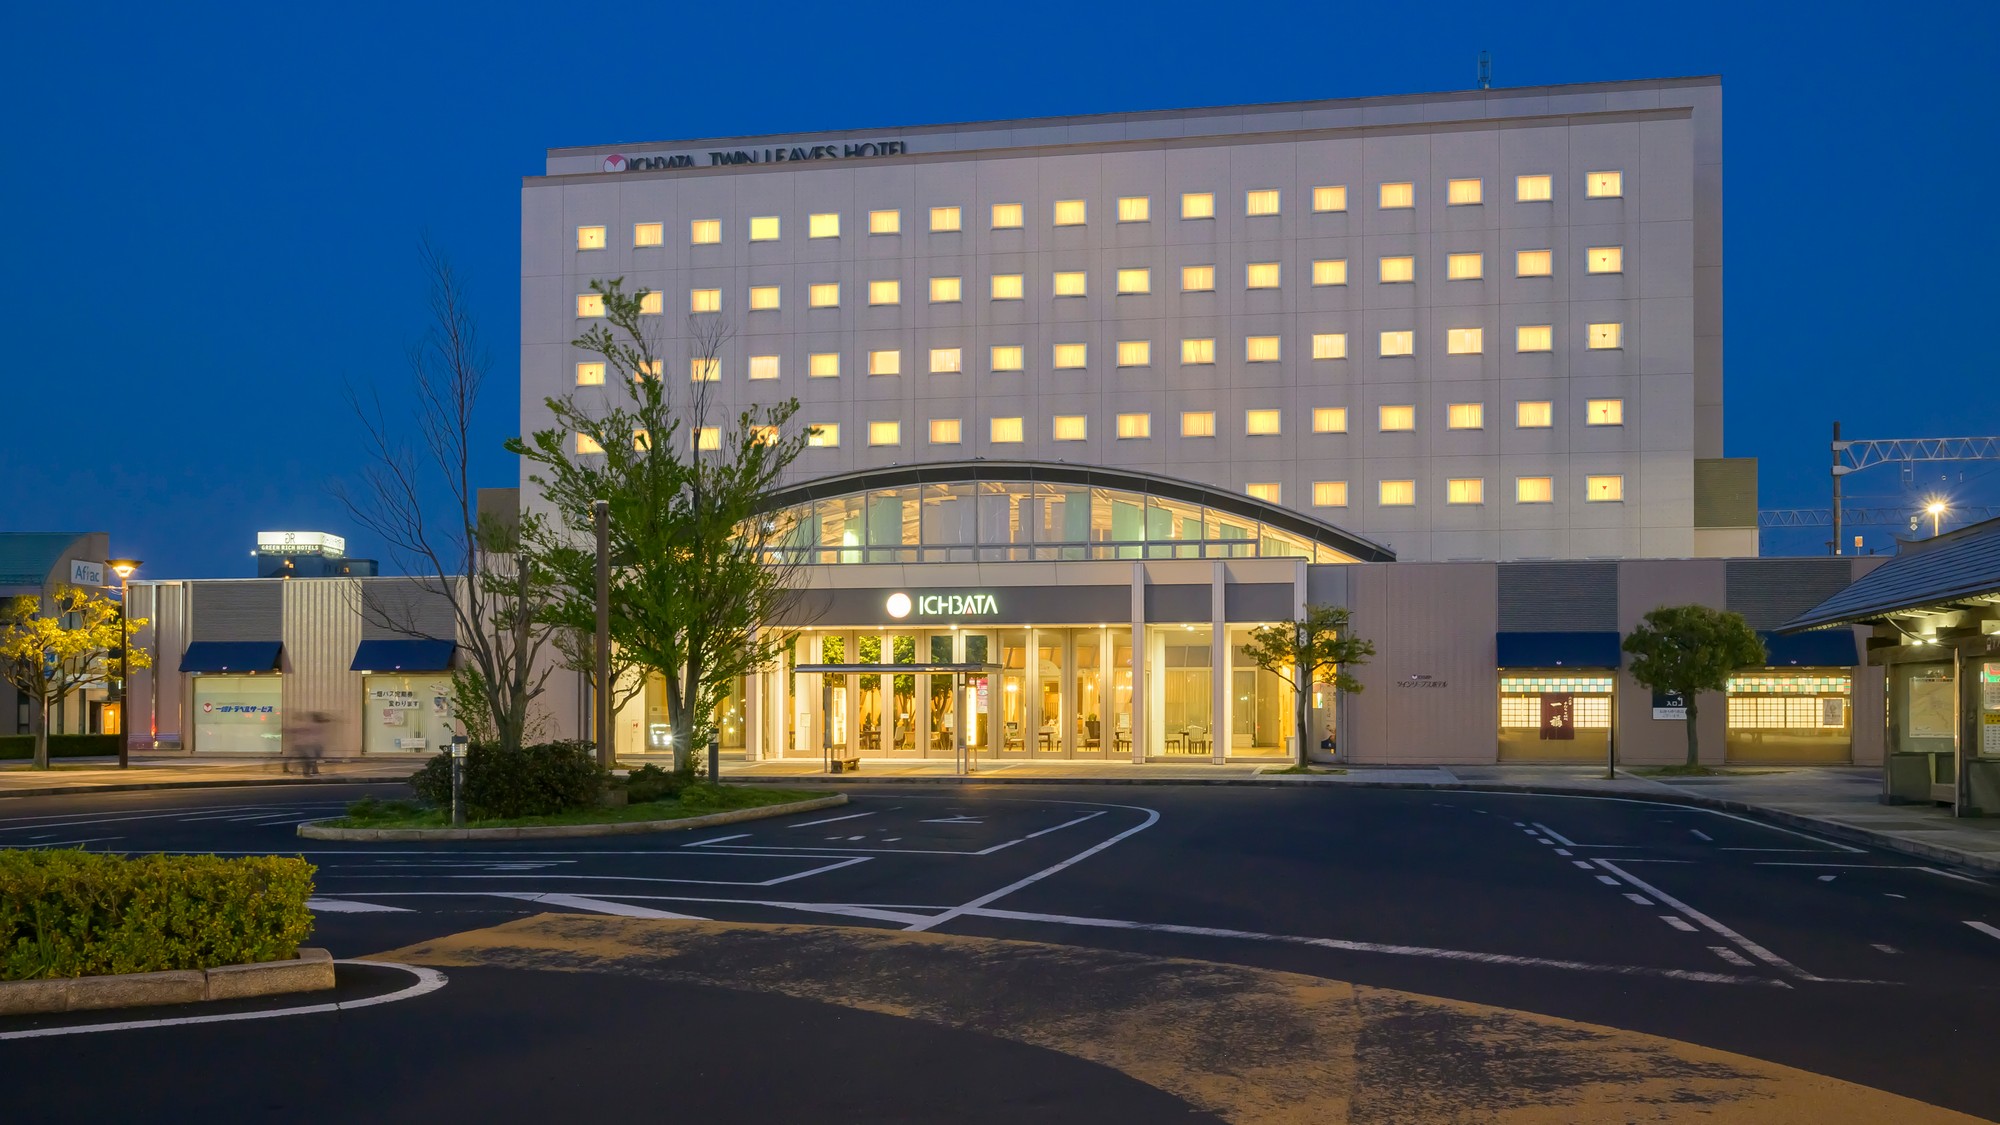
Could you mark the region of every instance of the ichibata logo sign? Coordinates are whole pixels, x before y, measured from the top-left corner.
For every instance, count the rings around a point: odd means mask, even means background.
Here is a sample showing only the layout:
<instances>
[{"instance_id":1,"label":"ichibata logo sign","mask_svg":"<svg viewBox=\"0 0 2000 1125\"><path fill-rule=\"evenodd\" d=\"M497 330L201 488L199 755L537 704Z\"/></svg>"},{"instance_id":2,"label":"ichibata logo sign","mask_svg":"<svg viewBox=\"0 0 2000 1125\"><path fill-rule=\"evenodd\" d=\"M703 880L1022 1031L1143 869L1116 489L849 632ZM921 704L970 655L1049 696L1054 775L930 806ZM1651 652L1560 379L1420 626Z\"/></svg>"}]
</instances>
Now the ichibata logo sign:
<instances>
[{"instance_id":1,"label":"ichibata logo sign","mask_svg":"<svg viewBox=\"0 0 2000 1125\"><path fill-rule=\"evenodd\" d=\"M951 617L996 615L999 611L994 595L987 593L923 594L912 597L909 593L897 592L889 595L885 603L886 612L894 619L901 620L915 613L920 617Z\"/></svg>"}]
</instances>

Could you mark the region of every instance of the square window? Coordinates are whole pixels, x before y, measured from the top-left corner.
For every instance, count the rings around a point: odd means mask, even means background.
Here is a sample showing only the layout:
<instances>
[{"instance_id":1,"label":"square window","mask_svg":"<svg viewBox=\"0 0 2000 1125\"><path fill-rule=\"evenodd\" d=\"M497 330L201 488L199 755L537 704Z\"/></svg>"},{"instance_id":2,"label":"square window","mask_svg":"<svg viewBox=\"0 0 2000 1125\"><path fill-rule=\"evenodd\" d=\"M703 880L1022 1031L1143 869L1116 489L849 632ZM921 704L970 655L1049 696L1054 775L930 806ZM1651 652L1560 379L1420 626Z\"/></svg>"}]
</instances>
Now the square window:
<instances>
[{"instance_id":1,"label":"square window","mask_svg":"<svg viewBox=\"0 0 2000 1125\"><path fill-rule=\"evenodd\" d=\"M1055 201L1053 220L1055 226L1069 226L1084 225L1086 217L1085 201L1080 199Z\"/></svg>"},{"instance_id":2,"label":"square window","mask_svg":"<svg viewBox=\"0 0 2000 1125\"><path fill-rule=\"evenodd\" d=\"M1553 484L1551 476L1525 476L1516 478L1516 502L1526 504L1553 503Z\"/></svg>"},{"instance_id":3,"label":"square window","mask_svg":"<svg viewBox=\"0 0 2000 1125\"><path fill-rule=\"evenodd\" d=\"M1348 429L1348 413L1345 407L1321 407L1313 409L1313 433L1346 433Z\"/></svg>"},{"instance_id":4,"label":"square window","mask_svg":"<svg viewBox=\"0 0 2000 1125\"><path fill-rule=\"evenodd\" d=\"M962 228L961 208L954 206L934 207L929 209L929 229L933 232L959 232Z\"/></svg>"},{"instance_id":5,"label":"square window","mask_svg":"<svg viewBox=\"0 0 2000 1125\"><path fill-rule=\"evenodd\" d=\"M1246 194L1245 214L1250 217L1273 216L1280 214L1280 192L1276 189L1249 190Z\"/></svg>"},{"instance_id":6,"label":"square window","mask_svg":"<svg viewBox=\"0 0 2000 1125\"><path fill-rule=\"evenodd\" d=\"M1346 481L1315 481L1312 487L1313 505L1317 507L1346 507L1348 503L1348 487Z\"/></svg>"},{"instance_id":7,"label":"square window","mask_svg":"<svg viewBox=\"0 0 2000 1125\"><path fill-rule=\"evenodd\" d=\"M929 373L962 373L962 349L955 347L951 348L933 348L929 350Z\"/></svg>"},{"instance_id":8,"label":"square window","mask_svg":"<svg viewBox=\"0 0 2000 1125\"><path fill-rule=\"evenodd\" d=\"M1059 271L1054 274L1053 295L1057 297L1080 297L1086 295L1086 273L1082 271Z\"/></svg>"},{"instance_id":9,"label":"square window","mask_svg":"<svg viewBox=\"0 0 2000 1125\"><path fill-rule=\"evenodd\" d=\"M1447 353L1454 355L1474 355L1483 353L1483 328L1454 328L1447 330Z\"/></svg>"},{"instance_id":10,"label":"square window","mask_svg":"<svg viewBox=\"0 0 2000 1125\"><path fill-rule=\"evenodd\" d=\"M1246 288L1254 290L1259 289L1276 289L1280 287L1280 264L1275 262L1251 263L1246 265Z\"/></svg>"},{"instance_id":11,"label":"square window","mask_svg":"<svg viewBox=\"0 0 2000 1125\"><path fill-rule=\"evenodd\" d=\"M840 372L840 355L836 352L829 353L810 353L809 359L808 377L819 378L839 377Z\"/></svg>"},{"instance_id":12,"label":"square window","mask_svg":"<svg viewBox=\"0 0 2000 1125\"><path fill-rule=\"evenodd\" d=\"M695 220L690 223L690 245L720 244L721 239L721 220Z\"/></svg>"},{"instance_id":13,"label":"square window","mask_svg":"<svg viewBox=\"0 0 2000 1125\"><path fill-rule=\"evenodd\" d=\"M1214 291L1214 268L1210 266L1184 266L1181 271L1182 288L1183 292L1193 292Z\"/></svg>"},{"instance_id":14,"label":"square window","mask_svg":"<svg viewBox=\"0 0 2000 1125\"><path fill-rule=\"evenodd\" d=\"M1586 174L1586 195L1590 198L1611 198L1622 197L1622 171L1599 171Z\"/></svg>"},{"instance_id":15,"label":"square window","mask_svg":"<svg viewBox=\"0 0 2000 1125\"><path fill-rule=\"evenodd\" d=\"M1447 203L1451 206L1459 206L1479 204L1483 202L1483 183L1482 179L1452 179L1448 181Z\"/></svg>"},{"instance_id":16,"label":"square window","mask_svg":"<svg viewBox=\"0 0 2000 1125\"><path fill-rule=\"evenodd\" d=\"M780 307L780 290L778 286L760 286L749 289L749 308L754 311L764 311L775 310Z\"/></svg>"},{"instance_id":17,"label":"square window","mask_svg":"<svg viewBox=\"0 0 2000 1125\"><path fill-rule=\"evenodd\" d=\"M721 435L718 427L709 426L696 428L693 437L696 450L706 452L718 451L721 447Z\"/></svg>"},{"instance_id":18,"label":"square window","mask_svg":"<svg viewBox=\"0 0 2000 1125\"><path fill-rule=\"evenodd\" d=\"M869 214L869 234L898 234L900 230L900 210L873 210Z\"/></svg>"},{"instance_id":19,"label":"square window","mask_svg":"<svg viewBox=\"0 0 2000 1125\"><path fill-rule=\"evenodd\" d=\"M1181 437L1211 438L1215 436L1215 414L1209 410L1199 412L1182 412L1181 417Z\"/></svg>"},{"instance_id":20,"label":"square window","mask_svg":"<svg viewBox=\"0 0 2000 1125\"><path fill-rule=\"evenodd\" d=\"M1540 175L1521 175L1516 177L1516 202L1552 201L1552 177L1545 174Z\"/></svg>"},{"instance_id":21,"label":"square window","mask_svg":"<svg viewBox=\"0 0 2000 1125\"><path fill-rule=\"evenodd\" d=\"M663 293L656 291L642 291L639 295L639 311L641 315L662 315L664 311L664 298Z\"/></svg>"},{"instance_id":22,"label":"square window","mask_svg":"<svg viewBox=\"0 0 2000 1125\"><path fill-rule=\"evenodd\" d=\"M1181 219L1209 219L1214 217L1214 202L1212 193L1183 193L1181 197Z\"/></svg>"},{"instance_id":23,"label":"square window","mask_svg":"<svg viewBox=\"0 0 2000 1125\"><path fill-rule=\"evenodd\" d=\"M635 451L645 451L650 449L650 434L648 430L643 428L633 430L632 444Z\"/></svg>"},{"instance_id":24,"label":"square window","mask_svg":"<svg viewBox=\"0 0 2000 1125\"><path fill-rule=\"evenodd\" d=\"M1342 212L1347 211L1347 190L1344 185L1316 186L1312 194L1312 208L1315 213Z\"/></svg>"},{"instance_id":25,"label":"square window","mask_svg":"<svg viewBox=\"0 0 2000 1125\"><path fill-rule=\"evenodd\" d=\"M1022 442L1024 434L1023 419L1016 417L996 417L989 420L989 441L995 444L1012 444Z\"/></svg>"},{"instance_id":26,"label":"square window","mask_svg":"<svg viewBox=\"0 0 2000 1125\"><path fill-rule=\"evenodd\" d=\"M575 452L580 455L600 454L604 452L602 445L590 435L579 432L575 434Z\"/></svg>"},{"instance_id":27,"label":"square window","mask_svg":"<svg viewBox=\"0 0 2000 1125\"><path fill-rule=\"evenodd\" d=\"M1117 293L1122 294L1144 294L1150 292L1150 270L1146 268L1122 268L1117 271Z\"/></svg>"},{"instance_id":28,"label":"square window","mask_svg":"<svg viewBox=\"0 0 2000 1125\"><path fill-rule=\"evenodd\" d=\"M990 369L995 372L1018 372L1024 370L1024 347L1017 345L991 346L990 353Z\"/></svg>"},{"instance_id":29,"label":"square window","mask_svg":"<svg viewBox=\"0 0 2000 1125\"><path fill-rule=\"evenodd\" d=\"M1281 434L1281 411L1274 409L1255 409L1246 411L1245 436L1275 436Z\"/></svg>"},{"instance_id":30,"label":"square window","mask_svg":"<svg viewBox=\"0 0 2000 1125\"><path fill-rule=\"evenodd\" d=\"M1405 357L1414 355L1414 331L1385 331L1380 333L1379 354L1384 357Z\"/></svg>"},{"instance_id":31,"label":"square window","mask_svg":"<svg viewBox=\"0 0 2000 1125\"><path fill-rule=\"evenodd\" d=\"M1447 280L1464 280L1481 279L1483 275L1483 253L1452 253L1447 256Z\"/></svg>"},{"instance_id":32,"label":"square window","mask_svg":"<svg viewBox=\"0 0 2000 1125\"><path fill-rule=\"evenodd\" d=\"M601 294L579 294L576 299L576 317L581 318L600 318L605 316L604 300Z\"/></svg>"},{"instance_id":33,"label":"square window","mask_svg":"<svg viewBox=\"0 0 2000 1125\"><path fill-rule=\"evenodd\" d=\"M1083 415L1056 415L1053 419L1053 440L1060 442L1087 440L1087 417Z\"/></svg>"},{"instance_id":34,"label":"square window","mask_svg":"<svg viewBox=\"0 0 2000 1125\"><path fill-rule=\"evenodd\" d=\"M634 247L663 247L664 235L664 224L656 222L634 224Z\"/></svg>"},{"instance_id":35,"label":"square window","mask_svg":"<svg viewBox=\"0 0 2000 1125\"><path fill-rule=\"evenodd\" d=\"M1312 335L1312 358L1316 360L1343 359L1347 358L1347 335L1343 333L1320 333Z\"/></svg>"},{"instance_id":36,"label":"square window","mask_svg":"<svg viewBox=\"0 0 2000 1125\"><path fill-rule=\"evenodd\" d=\"M576 228L577 240L577 250L589 250L604 249L606 240L606 228L602 226L580 226Z\"/></svg>"},{"instance_id":37,"label":"square window","mask_svg":"<svg viewBox=\"0 0 2000 1125\"><path fill-rule=\"evenodd\" d=\"M1186 338L1181 341L1181 361L1183 365L1198 365L1213 364L1215 360L1214 340L1210 338Z\"/></svg>"},{"instance_id":38,"label":"square window","mask_svg":"<svg viewBox=\"0 0 2000 1125\"><path fill-rule=\"evenodd\" d=\"M827 422L811 423L808 429L808 437L807 446L815 448L837 448L840 443L840 427L838 423Z\"/></svg>"},{"instance_id":39,"label":"square window","mask_svg":"<svg viewBox=\"0 0 2000 1125\"><path fill-rule=\"evenodd\" d=\"M1378 427L1381 432L1411 432L1415 430L1414 417L1414 405L1384 405L1378 409Z\"/></svg>"},{"instance_id":40,"label":"square window","mask_svg":"<svg viewBox=\"0 0 2000 1125\"><path fill-rule=\"evenodd\" d=\"M1457 430L1483 430L1483 403L1473 402L1469 403L1448 403L1448 429Z\"/></svg>"},{"instance_id":41,"label":"square window","mask_svg":"<svg viewBox=\"0 0 2000 1125\"><path fill-rule=\"evenodd\" d=\"M933 445L960 445L962 430L962 419L932 419L929 423L929 443Z\"/></svg>"},{"instance_id":42,"label":"square window","mask_svg":"<svg viewBox=\"0 0 2000 1125\"><path fill-rule=\"evenodd\" d=\"M1587 271L1593 274L1611 274L1622 273L1622 247L1614 246L1590 247L1587 252Z\"/></svg>"},{"instance_id":43,"label":"square window","mask_svg":"<svg viewBox=\"0 0 2000 1125\"><path fill-rule=\"evenodd\" d=\"M900 281L896 279L869 281L869 305L874 306L900 305Z\"/></svg>"},{"instance_id":44,"label":"square window","mask_svg":"<svg viewBox=\"0 0 2000 1125\"><path fill-rule=\"evenodd\" d=\"M1276 504L1281 502L1281 485L1277 482L1252 482L1245 485L1246 494L1255 499L1269 503Z\"/></svg>"},{"instance_id":45,"label":"square window","mask_svg":"<svg viewBox=\"0 0 2000 1125\"><path fill-rule=\"evenodd\" d=\"M1614 502L1623 500L1623 475L1591 475L1586 478L1586 501L1591 502Z\"/></svg>"},{"instance_id":46,"label":"square window","mask_svg":"<svg viewBox=\"0 0 2000 1125\"><path fill-rule=\"evenodd\" d=\"M994 204L991 209L991 228L996 229L1021 229L1024 224L1024 207L1016 202L1007 204Z\"/></svg>"},{"instance_id":47,"label":"square window","mask_svg":"<svg viewBox=\"0 0 2000 1125\"><path fill-rule=\"evenodd\" d=\"M1516 427L1521 429L1536 428L1550 428L1552 424L1552 401L1521 400L1516 402Z\"/></svg>"},{"instance_id":48,"label":"square window","mask_svg":"<svg viewBox=\"0 0 2000 1125\"><path fill-rule=\"evenodd\" d=\"M960 277L931 277L929 281L929 299L931 303L952 303L961 301L962 280Z\"/></svg>"},{"instance_id":49,"label":"square window","mask_svg":"<svg viewBox=\"0 0 2000 1125\"><path fill-rule=\"evenodd\" d=\"M1516 252L1516 277L1547 277L1552 275L1552 252L1548 250L1525 250Z\"/></svg>"},{"instance_id":50,"label":"square window","mask_svg":"<svg viewBox=\"0 0 2000 1125\"><path fill-rule=\"evenodd\" d=\"M900 350L893 349L871 350L868 354L868 375L873 376L891 376L900 374Z\"/></svg>"},{"instance_id":51,"label":"square window","mask_svg":"<svg viewBox=\"0 0 2000 1125\"><path fill-rule=\"evenodd\" d=\"M760 425L751 427L749 439L752 443L766 445L775 444L779 439L779 428L774 425Z\"/></svg>"},{"instance_id":52,"label":"square window","mask_svg":"<svg viewBox=\"0 0 2000 1125\"><path fill-rule=\"evenodd\" d=\"M1452 505L1479 505L1484 503L1484 478L1454 478L1447 481L1447 504Z\"/></svg>"},{"instance_id":53,"label":"square window","mask_svg":"<svg viewBox=\"0 0 2000 1125\"><path fill-rule=\"evenodd\" d=\"M766 241L775 241L779 239L780 220L778 216L760 216L749 219L749 238L751 242Z\"/></svg>"},{"instance_id":54,"label":"square window","mask_svg":"<svg viewBox=\"0 0 2000 1125\"><path fill-rule=\"evenodd\" d=\"M1415 502L1415 482L1411 480L1385 480L1380 481L1378 487L1378 502L1380 506L1413 506Z\"/></svg>"},{"instance_id":55,"label":"square window","mask_svg":"<svg viewBox=\"0 0 2000 1125\"><path fill-rule=\"evenodd\" d=\"M1612 322L1608 323L1593 323L1588 326L1588 348L1594 350L1613 350L1622 348L1622 323Z\"/></svg>"},{"instance_id":56,"label":"square window","mask_svg":"<svg viewBox=\"0 0 2000 1125\"><path fill-rule=\"evenodd\" d=\"M1083 343L1054 344L1053 355L1053 368L1060 370L1084 369L1087 365L1087 345Z\"/></svg>"},{"instance_id":57,"label":"square window","mask_svg":"<svg viewBox=\"0 0 2000 1125\"><path fill-rule=\"evenodd\" d=\"M995 274L990 278L991 300L1022 300L1024 293L1024 279L1022 274Z\"/></svg>"},{"instance_id":58,"label":"square window","mask_svg":"<svg viewBox=\"0 0 2000 1125\"><path fill-rule=\"evenodd\" d=\"M1150 222L1150 196L1137 196L1135 197L1119 197L1118 202L1118 222Z\"/></svg>"},{"instance_id":59,"label":"square window","mask_svg":"<svg viewBox=\"0 0 2000 1125\"><path fill-rule=\"evenodd\" d=\"M690 382L719 382L720 359L713 356L690 358Z\"/></svg>"},{"instance_id":60,"label":"square window","mask_svg":"<svg viewBox=\"0 0 2000 1125\"><path fill-rule=\"evenodd\" d=\"M1552 325L1523 325L1517 327L1516 351L1524 353L1552 351Z\"/></svg>"},{"instance_id":61,"label":"square window","mask_svg":"<svg viewBox=\"0 0 2000 1125\"><path fill-rule=\"evenodd\" d=\"M1312 261L1312 285L1317 286L1342 286L1347 284L1348 275L1346 259L1324 259Z\"/></svg>"},{"instance_id":62,"label":"square window","mask_svg":"<svg viewBox=\"0 0 2000 1125\"><path fill-rule=\"evenodd\" d=\"M780 378L780 357L776 355L750 356L748 363L748 379L753 380L774 380Z\"/></svg>"},{"instance_id":63,"label":"square window","mask_svg":"<svg viewBox=\"0 0 2000 1125\"><path fill-rule=\"evenodd\" d=\"M1414 258L1406 256L1386 256L1379 259L1379 280L1383 283L1405 283L1414 281Z\"/></svg>"},{"instance_id":64,"label":"square window","mask_svg":"<svg viewBox=\"0 0 2000 1125\"><path fill-rule=\"evenodd\" d=\"M889 421L872 421L868 423L868 445L873 446L891 446L900 444L900 422L891 420Z\"/></svg>"},{"instance_id":65,"label":"square window","mask_svg":"<svg viewBox=\"0 0 2000 1125\"><path fill-rule=\"evenodd\" d=\"M1621 398L1587 399L1586 416L1588 426L1623 426L1623 402Z\"/></svg>"},{"instance_id":66,"label":"square window","mask_svg":"<svg viewBox=\"0 0 2000 1125\"><path fill-rule=\"evenodd\" d=\"M1408 209L1414 207L1414 191L1413 184L1408 182L1381 183L1379 190L1379 209Z\"/></svg>"},{"instance_id":67,"label":"square window","mask_svg":"<svg viewBox=\"0 0 2000 1125\"><path fill-rule=\"evenodd\" d=\"M1246 338L1245 351L1245 360L1252 363L1277 362L1281 357L1280 337L1274 336L1251 336Z\"/></svg>"},{"instance_id":68,"label":"square window","mask_svg":"<svg viewBox=\"0 0 2000 1125\"><path fill-rule=\"evenodd\" d=\"M841 217L838 213L817 213L809 215L809 239L837 238L840 234Z\"/></svg>"},{"instance_id":69,"label":"square window","mask_svg":"<svg viewBox=\"0 0 2000 1125\"><path fill-rule=\"evenodd\" d=\"M635 382L648 376L657 379L661 376L665 360L659 359L648 361L641 360L634 376Z\"/></svg>"},{"instance_id":70,"label":"square window","mask_svg":"<svg viewBox=\"0 0 2000 1125\"><path fill-rule=\"evenodd\" d=\"M1121 440L1150 438L1150 413L1121 413L1116 416L1116 437Z\"/></svg>"},{"instance_id":71,"label":"square window","mask_svg":"<svg viewBox=\"0 0 2000 1125\"><path fill-rule=\"evenodd\" d=\"M575 386L602 386L605 382L606 364L602 362L580 362L575 365Z\"/></svg>"},{"instance_id":72,"label":"square window","mask_svg":"<svg viewBox=\"0 0 2000 1125\"><path fill-rule=\"evenodd\" d=\"M690 313L711 313L720 311L720 290L712 288L704 289L699 288L690 290Z\"/></svg>"},{"instance_id":73,"label":"square window","mask_svg":"<svg viewBox=\"0 0 2000 1125\"><path fill-rule=\"evenodd\" d=\"M840 303L840 284L836 282L816 283L809 286L809 305L813 308L837 308Z\"/></svg>"},{"instance_id":74,"label":"square window","mask_svg":"<svg viewBox=\"0 0 2000 1125\"><path fill-rule=\"evenodd\" d=\"M1125 340L1117 342L1117 366L1122 367L1150 367L1150 340Z\"/></svg>"}]
</instances>

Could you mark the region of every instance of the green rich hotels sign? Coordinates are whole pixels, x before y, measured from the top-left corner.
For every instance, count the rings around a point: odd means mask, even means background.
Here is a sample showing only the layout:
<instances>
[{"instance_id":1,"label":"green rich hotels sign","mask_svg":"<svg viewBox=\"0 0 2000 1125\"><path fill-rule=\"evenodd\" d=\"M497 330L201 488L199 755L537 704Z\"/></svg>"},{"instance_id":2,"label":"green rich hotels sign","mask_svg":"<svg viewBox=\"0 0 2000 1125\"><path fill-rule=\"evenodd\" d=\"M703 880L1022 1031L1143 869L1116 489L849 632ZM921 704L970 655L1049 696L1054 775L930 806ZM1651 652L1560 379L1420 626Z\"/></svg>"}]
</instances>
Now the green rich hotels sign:
<instances>
[{"instance_id":1,"label":"green rich hotels sign","mask_svg":"<svg viewBox=\"0 0 2000 1125\"><path fill-rule=\"evenodd\" d=\"M911 594L899 591L889 595L885 602L885 608L890 617L901 620L914 615L920 618L951 618L998 615L999 608L994 594L981 592L929 593Z\"/></svg>"}]
</instances>

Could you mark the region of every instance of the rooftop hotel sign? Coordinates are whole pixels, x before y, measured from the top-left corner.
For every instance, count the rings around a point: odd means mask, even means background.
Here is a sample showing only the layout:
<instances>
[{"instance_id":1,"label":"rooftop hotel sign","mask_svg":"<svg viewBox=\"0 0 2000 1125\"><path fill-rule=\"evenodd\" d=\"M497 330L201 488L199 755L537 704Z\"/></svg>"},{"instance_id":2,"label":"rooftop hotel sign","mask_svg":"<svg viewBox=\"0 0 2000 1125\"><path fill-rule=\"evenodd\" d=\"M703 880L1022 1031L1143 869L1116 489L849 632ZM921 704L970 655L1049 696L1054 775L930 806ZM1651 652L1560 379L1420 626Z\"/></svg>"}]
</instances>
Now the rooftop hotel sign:
<instances>
[{"instance_id":1,"label":"rooftop hotel sign","mask_svg":"<svg viewBox=\"0 0 2000 1125\"><path fill-rule=\"evenodd\" d=\"M604 157L603 170L610 173L747 164L762 164L837 159L868 158L909 154L905 141L878 141L874 142L832 142L808 146L776 146L750 149L639 156L612 154Z\"/></svg>"}]
</instances>

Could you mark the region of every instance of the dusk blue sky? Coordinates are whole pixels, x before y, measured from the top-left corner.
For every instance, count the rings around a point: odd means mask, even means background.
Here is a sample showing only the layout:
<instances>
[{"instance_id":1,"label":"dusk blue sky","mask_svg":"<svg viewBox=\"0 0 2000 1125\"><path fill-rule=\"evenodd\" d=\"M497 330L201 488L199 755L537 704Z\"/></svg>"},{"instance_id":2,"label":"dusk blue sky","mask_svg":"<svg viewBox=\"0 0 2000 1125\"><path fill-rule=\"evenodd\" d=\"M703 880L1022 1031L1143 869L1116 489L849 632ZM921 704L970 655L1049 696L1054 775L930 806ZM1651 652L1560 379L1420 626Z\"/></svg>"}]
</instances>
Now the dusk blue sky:
<instances>
[{"instance_id":1,"label":"dusk blue sky","mask_svg":"<svg viewBox=\"0 0 2000 1125\"><path fill-rule=\"evenodd\" d=\"M1860 438L2000 433L1993 336L1996 240L1992 206L1999 5L1984 4L1321 4L697 5L20 5L0 45L5 175L0 177L0 471L0 530L104 530L156 578L246 575L257 529L314 529L346 534L356 555L379 551L330 498L327 482L358 470L364 447L341 398L344 379L394 390L406 381L405 348L424 328L418 241L426 231L467 274L494 363L482 431L484 484L516 483L500 442L514 432L517 404L519 185L550 147L734 134L839 132L888 125L1466 89L1486 49L1499 87L1718 73L1725 89L1727 453L1761 458L1763 507L1825 506L1827 427L1837 417ZM1915 484L1981 503L2000 504L2000 463L1920 467ZM1863 503L1896 504L1907 490L1893 467L1852 478ZM1817 551L1819 534L1766 539L1766 550Z\"/></svg>"}]
</instances>

